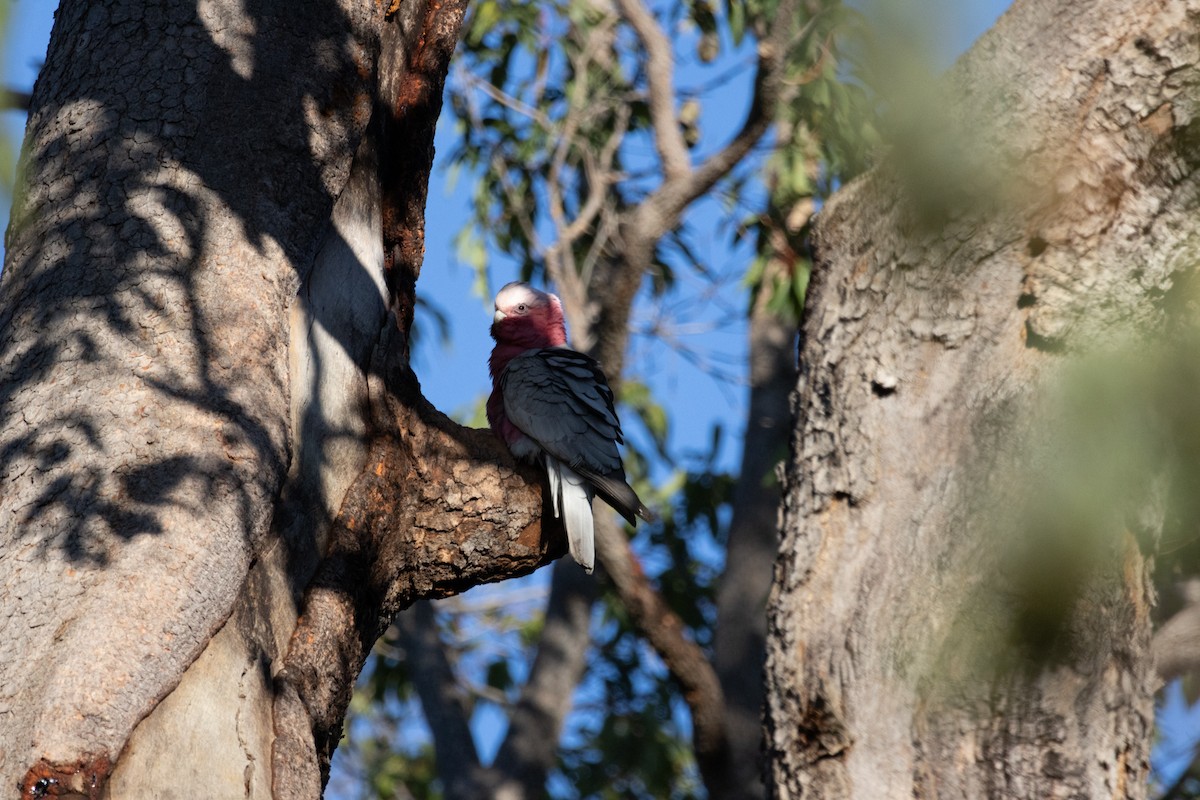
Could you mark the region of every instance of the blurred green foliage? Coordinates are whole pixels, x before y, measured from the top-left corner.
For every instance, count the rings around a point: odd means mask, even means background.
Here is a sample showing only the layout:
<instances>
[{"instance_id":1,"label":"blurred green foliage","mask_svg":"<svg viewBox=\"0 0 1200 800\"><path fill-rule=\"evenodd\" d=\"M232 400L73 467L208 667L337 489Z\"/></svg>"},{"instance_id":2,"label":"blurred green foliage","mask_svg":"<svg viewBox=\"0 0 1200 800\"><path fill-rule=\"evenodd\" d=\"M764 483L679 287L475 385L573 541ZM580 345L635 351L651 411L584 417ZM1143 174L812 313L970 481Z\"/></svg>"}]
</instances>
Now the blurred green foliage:
<instances>
[{"instance_id":1,"label":"blurred green foliage","mask_svg":"<svg viewBox=\"0 0 1200 800\"><path fill-rule=\"evenodd\" d=\"M4 128L0 128L0 192L10 202L16 182L16 144ZM11 46L10 39L13 34L13 0L0 0L0 63L6 63ZM16 89L12 76L5 72L0 75L0 92L7 96L0 98L0 108L19 108L23 99L12 94Z\"/></svg>"}]
</instances>

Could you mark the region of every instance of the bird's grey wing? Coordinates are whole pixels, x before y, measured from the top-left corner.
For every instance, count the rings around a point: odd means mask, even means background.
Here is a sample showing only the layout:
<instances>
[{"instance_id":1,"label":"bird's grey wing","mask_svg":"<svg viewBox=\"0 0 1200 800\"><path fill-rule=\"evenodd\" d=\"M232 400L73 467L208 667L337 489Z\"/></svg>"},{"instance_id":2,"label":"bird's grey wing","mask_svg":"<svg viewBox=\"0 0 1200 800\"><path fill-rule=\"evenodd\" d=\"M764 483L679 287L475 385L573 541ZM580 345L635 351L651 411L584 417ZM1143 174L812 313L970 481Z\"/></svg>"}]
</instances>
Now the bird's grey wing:
<instances>
[{"instance_id":1,"label":"bird's grey wing","mask_svg":"<svg viewBox=\"0 0 1200 800\"><path fill-rule=\"evenodd\" d=\"M613 394L597 363L586 355L564 348L547 348L528 352L512 359L499 380L506 415L515 426L558 459L576 469L581 466L587 470L605 474L622 468L617 444L623 440L613 401Z\"/></svg>"},{"instance_id":2,"label":"bird's grey wing","mask_svg":"<svg viewBox=\"0 0 1200 800\"><path fill-rule=\"evenodd\" d=\"M528 352L512 359L501 378L500 384L506 414L512 423L549 453L589 480L606 501L632 523L635 515L648 519L653 517L626 482L617 445L623 440L612 391L598 363L587 355L565 348L547 348Z\"/></svg>"}]
</instances>

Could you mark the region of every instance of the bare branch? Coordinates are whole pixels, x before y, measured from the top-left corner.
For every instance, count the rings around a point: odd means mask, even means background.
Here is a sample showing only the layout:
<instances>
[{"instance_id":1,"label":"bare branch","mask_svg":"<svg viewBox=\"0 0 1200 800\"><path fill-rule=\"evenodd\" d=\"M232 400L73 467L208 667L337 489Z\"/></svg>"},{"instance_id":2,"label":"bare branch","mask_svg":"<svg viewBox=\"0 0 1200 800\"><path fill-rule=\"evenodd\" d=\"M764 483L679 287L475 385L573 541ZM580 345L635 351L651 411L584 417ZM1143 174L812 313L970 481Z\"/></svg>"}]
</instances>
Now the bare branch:
<instances>
[{"instance_id":1,"label":"bare branch","mask_svg":"<svg viewBox=\"0 0 1200 800\"><path fill-rule=\"evenodd\" d=\"M588 178L589 190L588 195L576 218L571 222L560 228L558 240L551 246L550 251L570 246L590 227L601 210L608 195L608 189L618 178L612 172L612 163L619 145L627 132L630 112L627 106L617 109L617 116L613 130L597 157L587 150L582 154L584 170ZM552 180L549 186L556 186L557 181Z\"/></svg>"},{"instance_id":2,"label":"bare branch","mask_svg":"<svg viewBox=\"0 0 1200 800\"><path fill-rule=\"evenodd\" d=\"M654 142L662 162L664 175L667 182L679 180L691 173L690 159L687 146L675 111L674 62L671 43L648 8L639 0L617 0L618 7L640 41L647 55L646 71L648 86L648 101L654 132Z\"/></svg>"},{"instance_id":3,"label":"bare branch","mask_svg":"<svg viewBox=\"0 0 1200 800\"><path fill-rule=\"evenodd\" d=\"M611 165L626 131L630 114L627 106L620 106L617 112L617 122L601 150L599 175L594 168L594 158L586 147L582 148L584 168L589 177L589 196L574 221L568 223L561 190L562 170L576 137L583 116L587 116L588 83L587 77L596 54L609 43L609 35L615 18L593 31L581 53L574 60L572 66L576 79L572 87L569 108L552 161L547 181L550 215L556 229L556 242L543 254L547 271L561 293L567 296L568 322L573 330L582 331L587 327L587 277L576 268L573 246L576 240L585 233L601 210L612 182Z\"/></svg>"},{"instance_id":4,"label":"bare branch","mask_svg":"<svg viewBox=\"0 0 1200 800\"><path fill-rule=\"evenodd\" d=\"M722 691L715 672L699 645L684 636L684 624L667 605L645 574L636 559L623 532L617 527L610 513L596 516L595 527L597 556L627 610L634 625L660 656L679 688L691 711L696 759L708 785L715 785L714 780L729 769L728 744L723 727L724 703Z\"/></svg>"},{"instance_id":5,"label":"bare branch","mask_svg":"<svg viewBox=\"0 0 1200 800\"><path fill-rule=\"evenodd\" d=\"M758 61L753 98L742 127L732 140L686 175L668 178L639 209L635 224L640 236L656 239L678 224L679 216L688 205L708 190L742 161L769 129L774 120L784 86L783 78L789 46L794 37L793 24L799 12L799 0L781 0L770 28L770 36L758 43Z\"/></svg>"},{"instance_id":6,"label":"bare branch","mask_svg":"<svg viewBox=\"0 0 1200 800\"><path fill-rule=\"evenodd\" d=\"M716 627L713 662L725 695L725 725L732 759L723 785L709 784L709 795L739 800L764 797L761 743L766 629L765 609L778 545L777 515L782 496L778 482L767 480L783 456L792 426L789 399L796 382L796 325L775 315L769 308L769 292L761 290L750 308L750 396L741 458L727 538L725 569L718 587ZM782 235L774 231L772 246L776 253L786 252ZM767 269L772 272L787 269L783 258L773 258Z\"/></svg>"},{"instance_id":7,"label":"bare branch","mask_svg":"<svg viewBox=\"0 0 1200 800\"><path fill-rule=\"evenodd\" d=\"M493 154L491 162L507 198L514 208L518 209L522 208L526 201L514 184L508 169L503 160L498 154ZM521 227L531 247L537 250L541 249L538 235L530 217L525 214L517 214L516 218Z\"/></svg>"},{"instance_id":8,"label":"bare branch","mask_svg":"<svg viewBox=\"0 0 1200 800\"><path fill-rule=\"evenodd\" d=\"M1176 613L1164 622L1153 636L1151 647L1157 672L1164 683L1191 671L1200 670L1200 580L1193 579L1186 582L1181 588L1186 604Z\"/></svg>"},{"instance_id":9,"label":"bare branch","mask_svg":"<svg viewBox=\"0 0 1200 800\"><path fill-rule=\"evenodd\" d=\"M587 650L590 639L590 612L596 596L596 582L572 562L562 558L554 567L545 621L536 656L517 704L510 714L508 731L495 759L490 777L495 781L520 784L525 797L538 797L544 793L547 773L554 763L564 720L571 707L574 691L586 667ZM503 796L494 784L487 796Z\"/></svg>"},{"instance_id":10,"label":"bare branch","mask_svg":"<svg viewBox=\"0 0 1200 800\"><path fill-rule=\"evenodd\" d=\"M468 85L481 91L496 102L521 115L525 116L545 130L550 130L553 124L544 113L503 91L490 82L463 70L461 74L464 81Z\"/></svg>"},{"instance_id":11,"label":"bare branch","mask_svg":"<svg viewBox=\"0 0 1200 800\"><path fill-rule=\"evenodd\" d=\"M31 94L27 91L11 87L0 88L0 110L16 110L26 112L30 110Z\"/></svg>"},{"instance_id":12,"label":"bare branch","mask_svg":"<svg viewBox=\"0 0 1200 800\"><path fill-rule=\"evenodd\" d=\"M583 306L585 288L580 282L574 263L574 255L570 241L564 237L566 210L561 187L563 169L579 126L586 102L589 53L586 49L573 66L576 79L573 85L559 140L551 159L547 181L548 211L556 230L556 244L546 252L546 268L561 293L569 297L568 308ZM572 328L577 327L581 321L577 319L569 319Z\"/></svg>"},{"instance_id":13,"label":"bare branch","mask_svg":"<svg viewBox=\"0 0 1200 800\"><path fill-rule=\"evenodd\" d=\"M727 145L692 170L667 176L661 185L636 207L623 215L619 228L621 261L604 263L589 279L591 295L600 299L593 355L614 372L623 361L627 327L633 300L644 276L651 266L659 240L677 225L687 207L739 164L751 151L771 126L782 98L784 72L789 43L793 38L800 0L781 0L770 28L771 36L759 42L754 95L741 129Z\"/></svg>"},{"instance_id":14,"label":"bare branch","mask_svg":"<svg viewBox=\"0 0 1200 800\"><path fill-rule=\"evenodd\" d=\"M631 112L628 106L618 108L613 130L600 152L598 159L589 152L583 154L585 169L589 183L589 194L576 219L565 228L562 235L568 242L572 242L585 232L602 209L608 193L608 187L618 178L612 172L612 164L617 150L627 131Z\"/></svg>"}]
</instances>

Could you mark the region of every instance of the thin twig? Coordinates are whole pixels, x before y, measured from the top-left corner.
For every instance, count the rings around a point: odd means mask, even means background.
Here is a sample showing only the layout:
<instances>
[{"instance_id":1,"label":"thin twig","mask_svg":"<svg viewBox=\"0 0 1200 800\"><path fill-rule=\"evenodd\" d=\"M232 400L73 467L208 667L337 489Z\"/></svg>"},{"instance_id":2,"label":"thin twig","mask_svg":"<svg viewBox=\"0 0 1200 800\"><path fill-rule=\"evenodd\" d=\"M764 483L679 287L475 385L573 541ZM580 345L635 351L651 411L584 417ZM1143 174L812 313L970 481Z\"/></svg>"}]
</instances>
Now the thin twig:
<instances>
[{"instance_id":1,"label":"thin twig","mask_svg":"<svg viewBox=\"0 0 1200 800\"><path fill-rule=\"evenodd\" d=\"M497 103L529 119L548 131L553 127L553 123L543 112L523 102L519 99L503 91L490 82L479 77L464 71L462 75L466 84L481 91Z\"/></svg>"}]
</instances>

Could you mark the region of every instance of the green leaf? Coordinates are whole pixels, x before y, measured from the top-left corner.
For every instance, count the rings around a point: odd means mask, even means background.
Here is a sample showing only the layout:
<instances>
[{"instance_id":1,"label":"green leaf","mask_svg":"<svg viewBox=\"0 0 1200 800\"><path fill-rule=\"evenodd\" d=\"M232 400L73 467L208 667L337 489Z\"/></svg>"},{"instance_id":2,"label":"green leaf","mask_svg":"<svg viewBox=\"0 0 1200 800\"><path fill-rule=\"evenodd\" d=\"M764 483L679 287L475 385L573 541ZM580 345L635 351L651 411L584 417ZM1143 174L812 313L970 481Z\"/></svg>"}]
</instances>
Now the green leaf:
<instances>
[{"instance_id":1,"label":"green leaf","mask_svg":"<svg viewBox=\"0 0 1200 800\"><path fill-rule=\"evenodd\" d=\"M664 458L668 458L666 450L669 427L666 411L654 399L648 386L641 382L628 379L622 383L619 399L621 403L633 410L651 436L657 451Z\"/></svg>"},{"instance_id":2,"label":"green leaf","mask_svg":"<svg viewBox=\"0 0 1200 800\"><path fill-rule=\"evenodd\" d=\"M513 680L509 668L508 661L501 659L492 662L487 668L486 679L487 685L504 693L513 686Z\"/></svg>"},{"instance_id":3,"label":"green leaf","mask_svg":"<svg viewBox=\"0 0 1200 800\"><path fill-rule=\"evenodd\" d=\"M740 46L745 35L746 21L746 11L745 0L727 0L727 11L730 33L731 38L735 46Z\"/></svg>"},{"instance_id":4,"label":"green leaf","mask_svg":"<svg viewBox=\"0 0 1200 800\"><path fill-rule=\"evenodd\" d=\"M478 4L468 33L465 39L468 46L475 47L479 46L485 35L496 27L501 17L500 4L495 0L486 0Z\"/></svg>"}]
</instances>

